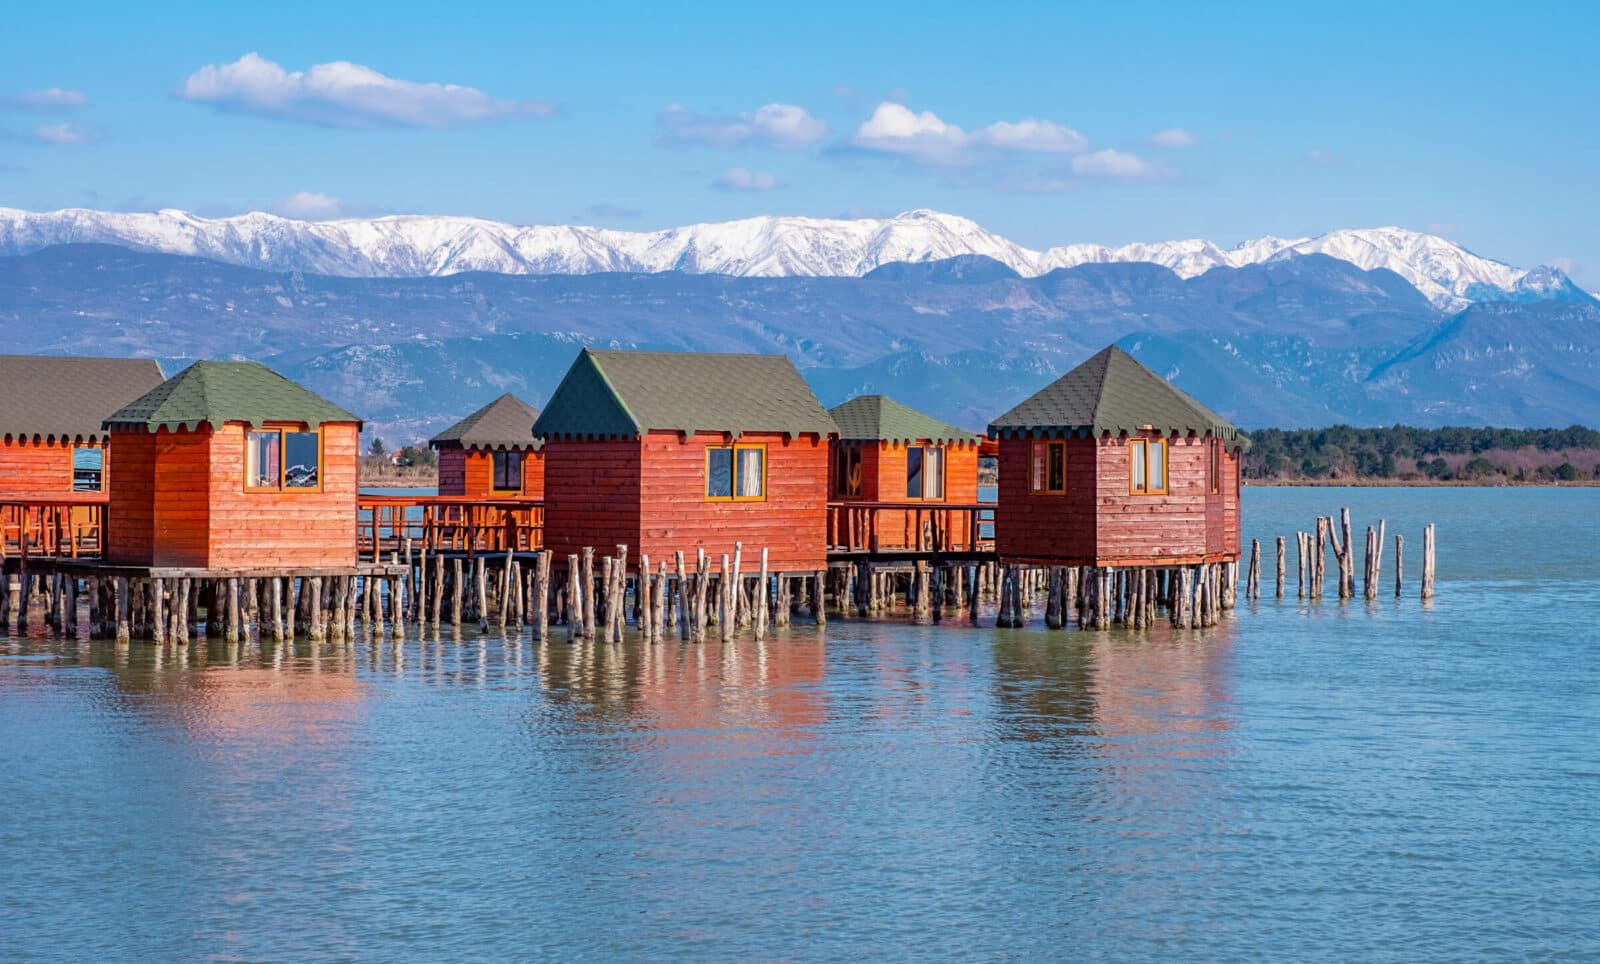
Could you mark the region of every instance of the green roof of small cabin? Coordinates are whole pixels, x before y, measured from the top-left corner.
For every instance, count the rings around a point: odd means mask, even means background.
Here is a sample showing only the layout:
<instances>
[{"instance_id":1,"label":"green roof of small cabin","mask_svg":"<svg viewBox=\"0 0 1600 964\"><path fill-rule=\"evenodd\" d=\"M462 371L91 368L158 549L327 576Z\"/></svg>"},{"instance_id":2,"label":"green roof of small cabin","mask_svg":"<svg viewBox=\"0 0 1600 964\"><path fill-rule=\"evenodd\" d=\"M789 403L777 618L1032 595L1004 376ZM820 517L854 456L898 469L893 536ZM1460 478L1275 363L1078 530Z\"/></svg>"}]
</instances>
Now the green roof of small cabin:
<instances>
[{"instance_id":1,"label":"green roof of small cabin","mask_svg":"<svg viewBox=\"0 0 1600 964\"><path fill-rule=\"evenodd\" d=\"M256 362L220 361L198 361L105 419L104 427L176 431L180 426L193 430L205 422L216 428L234 420L258 426L266 422L299 422L315 428L326 422L361 422L356 416Z\"/></svg>"},{"instance_id":2,"label":"green roof of small cabin","mask_svg":"<svg viewBox=\"0 0 1600 964\"><path fill-rule=\"evenodd\" d=\"M861 395L832 408L828 411L838 427L841 440L850 441L881 441L910 444L925 440L937 443L976 443L980 438L978 434L966 431L927 415L885 395Z\"/></svg>"},{"instance_id":3,"label":"green roof of small cabin","mask_svg":"<svg viewBox=\"0 0 1600 964\"><path fill-rule=\"evenodd\" d=\"M1233 442L1246 441L1237 428L1132 357L1120 347L1112 344L995 420L987 427L991 436L1078 434L1134 434L1149 426L1166 433L1205 435L1208 431Z\"/></svg>"},{"instance_id":4,"label":"green roof of small cabin","mask_svg":"<svg viewBox=\"0 0 1600 964\"><path fill-rule=\"evenodd\" d=\"M457 447L469 449L541 449L543 442L533 437L532 428L540 413L529 404L510 393L506 393L432 437L428 443L436 448Z\"/></svg>"},{"instance_id":5,"label":"green roof of small cabin","mask_svg":"<svg viewBox=\"0 0 1600 964\"><path fill-rule=\"evenodd\" d=\"M108 415L162 383L164 375L154 359L52 356L0 355L0 437L38 437L62 441L104 439L103 423Z\"/></svg>"},{"instance_id":6,"label":"green roof of small cabin","mask_svg":"<svg viewBox=\"0 0 1600 964\"><path fill-rule=\"evenodd\" d=\"M796 436L812 432L825 438L838 429L792 363L782 355L765 355L606 350L587 348L581 352L532 428L538 437L629 438L653 431L729 433L774 432Z\"/></svg>"}]
</instances>

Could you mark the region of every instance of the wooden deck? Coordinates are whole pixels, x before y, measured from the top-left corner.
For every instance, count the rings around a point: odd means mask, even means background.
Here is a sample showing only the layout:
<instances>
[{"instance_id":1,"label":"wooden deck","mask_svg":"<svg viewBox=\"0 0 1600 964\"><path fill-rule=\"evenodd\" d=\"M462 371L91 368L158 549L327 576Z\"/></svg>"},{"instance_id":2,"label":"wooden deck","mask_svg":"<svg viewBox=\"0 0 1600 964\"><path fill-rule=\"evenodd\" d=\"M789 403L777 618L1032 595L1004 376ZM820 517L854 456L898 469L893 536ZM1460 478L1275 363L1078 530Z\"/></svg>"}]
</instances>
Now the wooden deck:
<instances>
[{"instance_id":1,"label":"wooden deck","mask_svg":"<svg viewBox=\"0 0 1600 964\"><path fill-rule=\"evenodd\" d=\"M849 501L829 503L827 540L830 563L844 563L865 559L876 561L911 561L939 558L951 561L991 561L994 557L994 503L926 503Z\"/></svg>"},{"instance_id":2,"label":"wooden deck","mask_svg":"<svg viewBox=\"0 0 1600 964\"><path fill-rule=\"evenodd\" d=\"M437 554L475 555L479 554L534 553L543 547L544 509L543 501L520 499L487 500L469 497L421 496L360 496L358 518L358 551L362 559L378 561L390 554L403 551L407 539L415 549Z\"/></svg>"},{"instance_id":3,"label":"wooden deck","mask_svg":"<svg viewBox=\"0 0 1600 964\"><path fill-rule=\"evenodd\" d=\"M0 560L12 557L98 557L102 552L106 509L103 501L68 500L64 501L30 501L0 502Z\"/></svg>"}]
</instances>

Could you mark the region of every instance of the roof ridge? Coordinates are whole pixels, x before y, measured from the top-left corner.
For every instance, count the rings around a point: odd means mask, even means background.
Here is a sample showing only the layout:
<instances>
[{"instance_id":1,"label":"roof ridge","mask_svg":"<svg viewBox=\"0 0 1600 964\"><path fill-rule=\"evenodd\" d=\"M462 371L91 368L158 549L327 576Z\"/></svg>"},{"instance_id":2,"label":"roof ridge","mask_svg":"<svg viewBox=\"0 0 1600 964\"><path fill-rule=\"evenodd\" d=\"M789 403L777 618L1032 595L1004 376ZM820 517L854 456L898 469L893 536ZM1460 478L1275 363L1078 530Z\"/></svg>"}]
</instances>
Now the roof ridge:
<instances>
[{"instance_id":1,"label":"roof ridge","mask_svg":"<svg viewBox=\"0 0 1600 964\"><path fill-rule=\"evenodd\" d=\"M591 365L618 406L633 425L636 432L644 432L646 429L632 410L625 399L602 367L598 358L586 347L584 353L589 356Z\"/></svg>"}]
</instances>

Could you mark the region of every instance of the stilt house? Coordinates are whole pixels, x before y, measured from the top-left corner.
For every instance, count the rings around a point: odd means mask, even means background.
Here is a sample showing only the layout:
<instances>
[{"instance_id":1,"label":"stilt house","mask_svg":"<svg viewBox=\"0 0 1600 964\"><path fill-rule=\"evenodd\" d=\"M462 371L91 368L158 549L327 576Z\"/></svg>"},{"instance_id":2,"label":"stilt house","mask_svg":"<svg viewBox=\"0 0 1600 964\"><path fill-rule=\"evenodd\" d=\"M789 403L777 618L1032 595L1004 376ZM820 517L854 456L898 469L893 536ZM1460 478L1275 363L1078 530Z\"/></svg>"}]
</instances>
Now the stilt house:
<instances>
[{"instance_id":1,"label":"stilt house","mask_svg":"<svg viewBox=\"0 0 1600 964\"><path fill-rule=\"evenodd\" d=\"M1232 425L1115 346L1110 346L992 422L988 432L999 441L999 504L996 510L996 547L1002 562L1035 565L1117 567L1183 565L1238 560L1240 540L1239 454L1245 439Z\"/></svg>"},{"instance_id":2,"label":"stilt house","mask_svg":"<svg viewBox=\"0 0 1600 964\"><path fill-rule=\"evenodd\" d=\"M831 446L830 497L847 509L834 525L869 526L870 535L854 531L848 544L869 544L869 548L905 548L931 544L921 529L940 505L972 505L977 499L980 436L943 422L883 395L863 395L829 410L841 433ZM952 537L961 545L971 526L970 511L957 522L944 513L938 519L948 547ZM849 510L853 506L872 506L870 514ZM904 511L885 507L888 503L914 507ZM830 535L837 543L842 535L836 531ZM960 531L951 533L953 521Z\"/></svg>"},{"instance_id":3,"label":"stilt house","mask_svg":"<svg viewBox=\"0 0 1600 964\"><path fill-rule=\"evenodd\" d=\"M543 443L532 435L532 426L539 416L538 410L508 392L436 435L428 443L438 452L439 496L487 499L543 499L544 490Z\"/></svg>"},{"instance_id":4,"label":"stilt house","mask_svg":"<svg viewBox=\"0 0 1600 964\"><path fill-rule=\"evenodd\" d=\"M832 497L839 501L927 503L971 503L976 501L980 436L943 422L883 395L863 395L829 409L841 436L832 444Z\"/></svg>"},{"instance_id":5,"label":"stilt house","mask_svg":"<svg viewBox=\"0 0 1600 964\"><path fill-rule=\"evenodd\" d=\"M102 422L118 409L161 384L162 374L155 360L42 356L0 356L0 501L44 501L62 503L104 503L111 472Z\"/></svg>"},{"instance_id":6,"label":"stilt house","mask_svg":"<svg viewBox=\"0 0 1600 964\"><path fill-rule=\"evenodd\" d=\"M356 564L359 418L257 363L199 361L105 419L118 469L110 491L107 561L120 564L223 570L346 568Z\"/></svg>"},{"instance_id":7,"label":"stilt house","mask_svg":"<svg viewBox=\"0 0 1600 964\"><path fill-rule=\"evenodd\" d=\"M683 550L692 569L697 546L714 558L744 542L747 568L761 549L767 549L772 572L814 572L824 568L830 437L837 432L834 423L793 365L783 356L583 350L532 428L545 445L545 545L561 560L587 546L608 550L620 543L662 561Z\"/></svg>"}]
</instances>

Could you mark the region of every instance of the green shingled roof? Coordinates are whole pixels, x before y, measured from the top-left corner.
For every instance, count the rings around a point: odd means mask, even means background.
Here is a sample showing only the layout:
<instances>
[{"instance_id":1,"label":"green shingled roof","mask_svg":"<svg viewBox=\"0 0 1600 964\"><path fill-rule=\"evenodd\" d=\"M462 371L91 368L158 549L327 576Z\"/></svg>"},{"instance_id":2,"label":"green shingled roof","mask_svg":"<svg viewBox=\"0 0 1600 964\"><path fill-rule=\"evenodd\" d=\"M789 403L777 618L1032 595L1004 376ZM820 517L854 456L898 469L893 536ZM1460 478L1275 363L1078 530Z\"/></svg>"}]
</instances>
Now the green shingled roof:
<instances>
[{"instance_id":1,"label":"green shingled roof","mask_svg":"<svg viewBox=\"0 0 1600 964\"><path fill-rule=\"evenodd\" d=\"M1155 373L1120 348L1112 344L991 423L988 430L994 436L1076 433L1097 435L1140 432L1147 425L1166 433L1212 433L1231 441L1245 441L1238 429Z\"/></svg>"},{"instance_id":2,"label":"green shingled roof","mask_svg":"<svg viewBox=\"0 0 1600 964\"><path fill-rule=\"evenodd\" d=\"M884 395L863 395L849 400L829 410L843 440L854 441L884 441L909 444L924 440L940 443L976 443L980 436L936 419Z\"/></svg>"},{"instance_id":3,"label":"green shingled roof","mask_svg":"<svg viewBox=\"0 0 1600 964\"><path fill-rule=\"evenodd\" d=\"M785 356L583 349L532 429L537 437L632 437L654 430L690 432L783 432L793 436L812 432L824 437L837 432L836 426L791 362Z\"/></svg>"},{"instance_id":4,"label":"green shingled roof","mask_svg":"<svg viewBox=\"0 0 1600 964\"><path fill-rule=\"evenodd\" d=\"M41 437L53 440L104 439L103 423L108 415L162 383L163 376L156 361L149 359L0 355L0 437Z\"/></svg>"},{"instance_id":5,"label":"green shingled roof","mask_svg":"<svg viewBox=\"0 0 1600 964\"><path fill-rule=\"evenodd\" d=\"M428 443L436 448L526 449L537 450L542 448L542 441L533 438L532 428L540 413L529 404L512 394L506 393L434 436Z\"/></svg>"},{"instance_id":6,"label":"green shingled roof","mask_svg":"<svg viewBox=\"0 0 1600 964\"><path fill-rule=\"evenodd\" d=\"M204 422L216 427L236 420L258 426L267 421L299 422L315 428L325 422L360 422L359 418L256 362L199 361L105 419L105 428L176 429L181 426L193 430Z\"/></svg>"}]
</instances>

